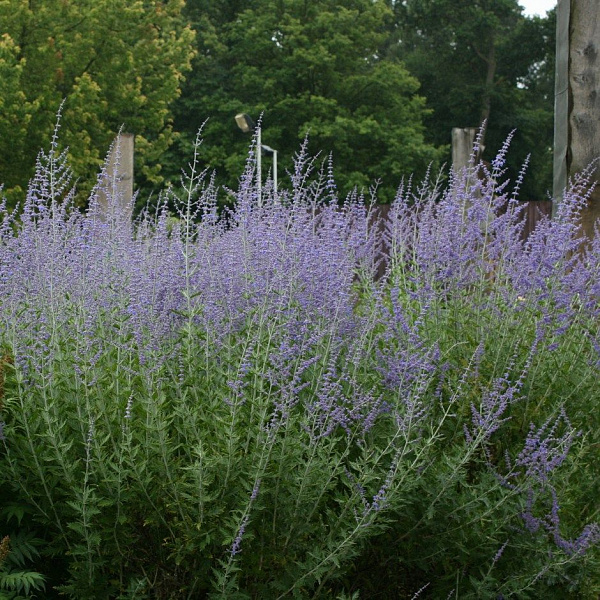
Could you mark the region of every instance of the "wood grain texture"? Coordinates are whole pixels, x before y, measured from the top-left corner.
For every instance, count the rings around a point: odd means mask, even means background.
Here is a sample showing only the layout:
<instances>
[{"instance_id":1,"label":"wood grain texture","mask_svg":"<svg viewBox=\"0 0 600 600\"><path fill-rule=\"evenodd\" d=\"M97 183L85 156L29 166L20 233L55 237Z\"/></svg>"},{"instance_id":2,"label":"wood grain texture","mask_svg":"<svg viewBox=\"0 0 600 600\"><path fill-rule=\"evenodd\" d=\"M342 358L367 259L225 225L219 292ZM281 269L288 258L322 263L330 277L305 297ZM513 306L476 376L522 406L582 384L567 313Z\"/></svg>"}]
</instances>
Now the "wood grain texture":
<instances>
[{"instance_id":1,"label":"wood grain texture","mask_svg":"<svg viewBox=\"0 0 600 600\"><path fill-rule=\"evenodd\" d=\"M571 0L571 10L569 32L570 41L569 60L569 94L570 98L569 125L570 151L568 156L569 173L573 174L586 168L591 162L600 158L600 7L599 0ZM600 182L600 174L597 170L596 179Z\"/></svg>"},{"instance_id":2,"label":"wood grain texture","mask_svg":"<svg viewBox=\"0 0 600 600\"><path fill-rule=\"evenodd\" d=\"M110 211L117 209L122 213L120 217L125 220L131 219L131 203L133 195L134 173L134 149L135 135L128 133L120 133L115 139L109 154L107 168L107 179L103 187L98 190L98 201L102 215L108 217ZM115 190L118 198L117 202L109 203L109 195L113 192L112 185L113 179L116 183Z\"/></svg>"},{"instance_id":3,"label":"wood grain texture","mask_svg":"<svg viewBox=\"0 0 600 600\"><path fill-rule=\"evenodd\" d=\"M553 171L553 197L559 201L567 184L568 174L568 166L567 161L569 142L569 40L570 8L571 0L559 0L557 7L556 48L555 92L554 121L554 148Z\"/></svg>"}]
</instances>

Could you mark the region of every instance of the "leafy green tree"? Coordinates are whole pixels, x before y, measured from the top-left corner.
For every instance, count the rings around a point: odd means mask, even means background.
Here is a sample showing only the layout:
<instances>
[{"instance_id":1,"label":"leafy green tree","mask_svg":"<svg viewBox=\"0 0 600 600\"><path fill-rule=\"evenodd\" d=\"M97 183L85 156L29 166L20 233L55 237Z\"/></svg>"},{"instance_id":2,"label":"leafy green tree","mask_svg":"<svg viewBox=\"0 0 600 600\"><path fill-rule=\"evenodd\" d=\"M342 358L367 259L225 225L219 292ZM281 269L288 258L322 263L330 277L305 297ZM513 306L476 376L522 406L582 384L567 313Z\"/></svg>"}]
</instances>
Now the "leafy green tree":
<instances>
[{"instance_id":1,"label":"leafy green tree","mask_svg":"<svg viewBox=\"0 0 600 600\"><path fill-rule=\"evenodd\" d=\"M0 179L5 185L9 201L18 200L32 174L37 152L48 143L59 106L65 99L62 139L69 148L69 160L84 183L93 180L93 174L103 162L109 145L121 126L136 134L136 177L153 182L160 181L160 165L157 159L172 142L174 136L169 106L178 95L184 74L190 67L193 51L194 33L181 14L185 0L28 0L3 0L0 4L0 97Z\"/></svg>"},{"instance_id":2,"label":"leafy green tree","mask_svg":"<svg viewBox=\"0 0 600 600\"><path fill-rule=\"evenodd\" d=\"M432 112L426 119L428 141L439 145L449 140L452 127L477 127L487 120L486 144L488 151L484 157L493 155L511 130L517 129L510 157L513 178L527 155L531 153L531 175L524 181L523 198L544 200L547 189L551 189L551 174L553 134L553 73L555 38L553 13L547 18L525 18L517 0L406 0L402 2L390 0L395 16L387 49L388 55L401 58L415 77L419 80Z\"/></svg>"},{"instance_id":3,"label":"leafy green tree","mask_svg":"<svg viewBox=\"0 0 600 600\"><path fill-rule=\"evenodd\" d=\"M366 188L381 179L380 195L390 200L403 175L424 172L428 164L438 158L439 152L424 140L425 100L418 94L419 84L397 59L382 58L381 51L388 35L387 29L393 13L383 0L353 0L342 3L332 0L255 0L251 2L225 1L217 4L199 0L189 0L186 10L197 33L198 50L193 72L186 84L176 112L176 128L184 133L175 150L167 158L173 174L189 153L195 132L205 119L203 156L209 166L226 175L226 184L234 186L247 152L249 140L237 129L233 117L238 112L248 112L256 118L263 113L263 142L277 149L283 169L291 167L291 159L308 132L312 150L332 154L341 194L355 187Z\"/></svg>"}]
</instances>

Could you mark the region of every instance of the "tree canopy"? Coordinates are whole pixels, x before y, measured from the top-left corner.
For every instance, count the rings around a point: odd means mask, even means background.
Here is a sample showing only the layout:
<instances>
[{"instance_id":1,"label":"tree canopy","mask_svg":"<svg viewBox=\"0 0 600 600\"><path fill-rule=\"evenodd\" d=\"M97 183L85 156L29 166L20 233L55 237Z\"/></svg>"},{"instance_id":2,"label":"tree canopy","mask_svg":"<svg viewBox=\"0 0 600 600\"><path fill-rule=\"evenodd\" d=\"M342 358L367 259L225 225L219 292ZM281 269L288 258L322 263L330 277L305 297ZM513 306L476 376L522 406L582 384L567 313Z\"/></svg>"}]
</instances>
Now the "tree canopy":
<instances>
[{"instance_id":1,"label":"tree canopy","mask_svg":"<svg viewBox=\"0 0 600 600\"><path fill-rule=\"evenodd\" d=\"M32 174L37 153L49 141L60 103L65 100L61 139L69 148L69 158L76 174L84 182L89 182L102 163L112 139L121 127L136 134L136 178L157 182L161 176L158 160L172 141L174 133L170 120L170 106L179 93L184 73L189 70L193 53L194 32L182 16L183 0L40 0L25 2L21 0L4 0L0 5L0 113L0 173L9 201L17 201Z\"/></svg>"},{"instance_id":2,"label":"tree canopy","mask_svg":"<svg viewBox=\"0 0 600 600\"><path fill-rule=\"evenodd\" d=\"M355 187L364 188L381 179L380 194L391 199L403 175L423 173L429 163L438 159L440 152L424 140L425 99L419 94L419 84L399 60L382 57L393 13L383 0L353 0L341 3L333 0L254 0L250 2L225 1L218 3L188 0L187 12L197 33L198 54L176 111L176 125L185 135L170 158L174 171L188 154L195 130L208 118L204 131L205 143L203 155L209 165L226 174L229 185L234 185L246 155L249 141L237 128L233 117L238 112L246 112L256 117L263 113L263 141L278 150L283 168L291 166L291 159L308 132L311 149L332 154L337 179L343 193Z\"/></svg>"},{"instance_id":3,"label":"tree canopy","mask_svg":"<svg viewBox=\"0 0 600 600\"><path fill-rule=\"evenodd\" d=\"M452 127L477 127L487 119L486 147L492 156L512 129L517 129L508 163L514 177L528 153L532 153L531 173L522 189L524 199L543 199L551 184L554 50L554 12L547 19L524 17L516 0L183 0L5 0L0 3L0 179L11 202L20 197L31 174L38 150L49 142L59 104L65 100L62 137L77 177L89 185L119 127L136 134L136 185L141 188L140 203L145 203L150 191L176 179L191 154L196 133L205 121L202 157L208 167L217 169L218 182L235 188L251 141L235 125L234 114L246 111L256 119L262 114L263 142L278 150L281 173L292 166L292 159L308 133L311 152L331 153L340 194L378 184L379 199L390 200L404 175L422 176L430 163L435 167L450 160L450 136Z\"/></svg>"},{"instance_id":4,"label":"tree canopy","mask_svg":"<svg viewBox=\"0 0 600 600\"><path fill-rule=\"evenodd\" d=\"M553 126L555 27L555 13L551 13L548 18L526 18L516 0L407 0L392 3L395 15L394 24L388 47L388 54L403 60L411 73L421 82L422 90L432 111L426 119L427 140L435 144L446 143L453 127L478 127L487 120L486 145L491 157L512 129L517 129L508 161L514 176L529 152L531 156L531 174L525 181L523 196L528 199L544 199L546 190L551 189Z\"/></svg>"}]
</instances>

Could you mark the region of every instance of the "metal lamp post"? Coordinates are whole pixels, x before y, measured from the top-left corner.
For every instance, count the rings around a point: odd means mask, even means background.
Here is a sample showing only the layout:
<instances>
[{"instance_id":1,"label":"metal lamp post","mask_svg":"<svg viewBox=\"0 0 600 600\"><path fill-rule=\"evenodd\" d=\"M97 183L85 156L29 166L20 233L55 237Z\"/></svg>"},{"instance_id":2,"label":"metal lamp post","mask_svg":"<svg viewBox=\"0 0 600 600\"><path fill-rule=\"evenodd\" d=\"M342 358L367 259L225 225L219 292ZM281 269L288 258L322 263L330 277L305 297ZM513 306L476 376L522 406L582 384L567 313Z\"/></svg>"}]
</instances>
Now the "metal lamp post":
<instances>
[{"instance_id":1,"label":"metal lamp post","mask_svg":"<svg viewBox=\"0 0 600 600\"><path fill-rule=\"evenodd\" d=\"M257 183L258 191L258 205L262 207L262 153L273 156L273 180L274 196L277 197L277 187L278 183L277 170L277 151L269 146L262 144L261 137L261 127L257 128L252 118L247 113L240 113L235 116L235 120L239 128L245 133L252 133L256 131L257 135L257 146L259 150L257 153L257 169L258 179Z\"/></svg>"}]
</instances>

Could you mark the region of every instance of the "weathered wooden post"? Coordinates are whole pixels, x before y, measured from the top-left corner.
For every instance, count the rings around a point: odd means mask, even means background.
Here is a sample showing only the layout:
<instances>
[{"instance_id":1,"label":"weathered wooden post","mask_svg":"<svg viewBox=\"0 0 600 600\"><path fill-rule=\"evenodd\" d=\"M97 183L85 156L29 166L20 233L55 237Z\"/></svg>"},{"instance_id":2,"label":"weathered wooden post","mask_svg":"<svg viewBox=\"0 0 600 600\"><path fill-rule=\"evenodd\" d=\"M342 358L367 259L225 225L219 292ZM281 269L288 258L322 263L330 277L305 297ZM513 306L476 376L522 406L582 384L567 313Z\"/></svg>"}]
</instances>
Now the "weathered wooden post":
<instances>
[{"instance_id":1,"label":"weathered wooden post","mask_svg":"<svg viewBox=\"0 0 600 600\"><path fill-rule=\"evenodd\" d=\"M452 168L455 173L459 174L463 168L467 167L472 153L477 133L477 128L452 128Z\"/></svg>"},{"instance_id":2,"label":"weathered wooden post","mask_svg":"<svg viewBox=\"0 0 600 600\"><path fill-rule=\"evenodd\" d=\"M477 135L480 130L477 128L467 127L469 128L452 128L452 170L455 176L460 178L464 169L468 167L473 155L475 142ZM469 172L465 184L469 189L477 179L479 171ZM463 206L463 217L466 219L471 202L468 199ZM475 165L477 167L483 147L480 147L475 158ZM471 191L471 195L475 194L478 198L480 195L478 191ZM488 223L492 216L492 212L488 210ZM484 229L487 225L482 223Z\"/></svg>"},{"instance_id":3,"label":"weathered wooden post","mask_svg":"<svg viewBox=\"0 0 600 600\"><path fill-rule=\"evenodd\" d=\"M112 210L118 210L120 218L131 219L131 202L133 194L134 138L134 134L126 133L120 133L115 139L108 158L107 183L108 190L100 190L98 200L101 212L106 215ZM107 191L111 190L113 179L116 183L115 188L117 203L110 205L107 195Z\"/></svg>"},{"instance_id":4,"label":"weathered wooden post","mask_svg":"<svg viewBox=\"0 0 600 600\"><path fill-rule=\"evenodd\" d=\"M587 167L591 162L600 159L600 7L597 0L559 0L557 8L557 45L556 49L554 173L553 196L559 202L568 178ZM582 225L585 233L592 234L596 220L600 217L600 171L596 170L595 179L599 184L582 219Z\"/></svg>"}]
</instances>

